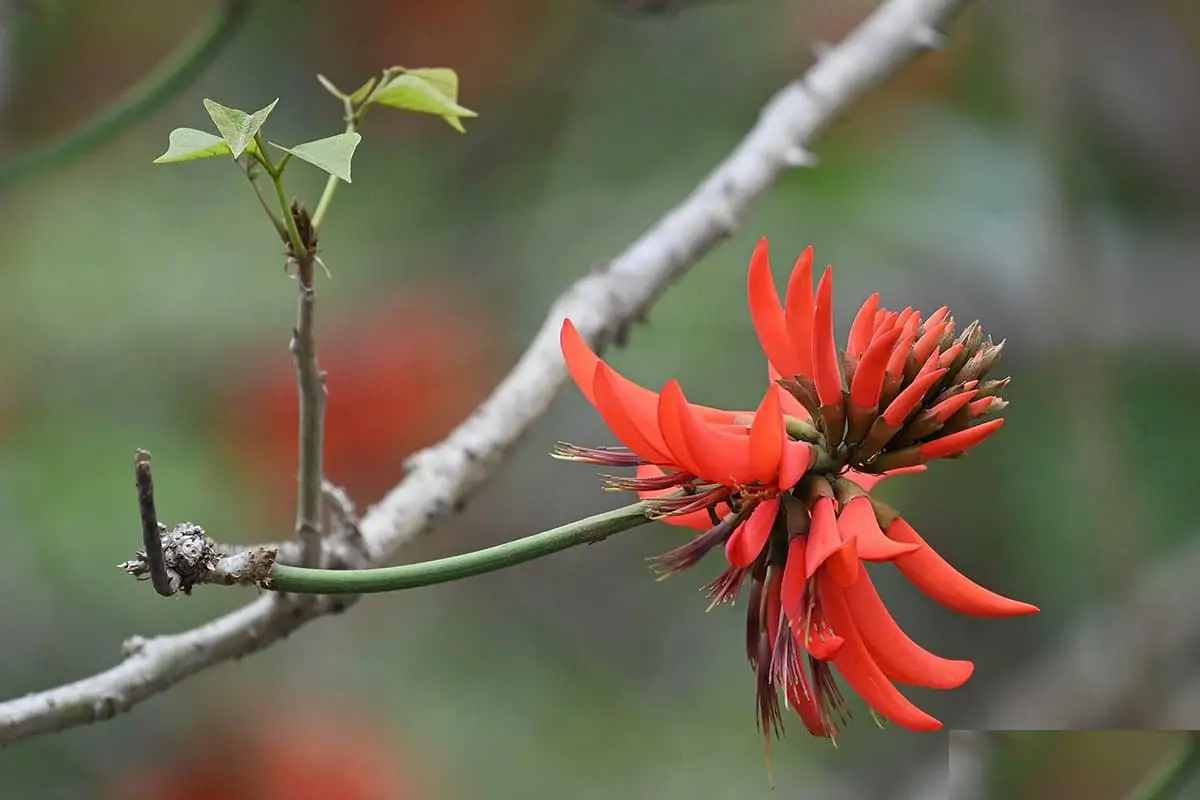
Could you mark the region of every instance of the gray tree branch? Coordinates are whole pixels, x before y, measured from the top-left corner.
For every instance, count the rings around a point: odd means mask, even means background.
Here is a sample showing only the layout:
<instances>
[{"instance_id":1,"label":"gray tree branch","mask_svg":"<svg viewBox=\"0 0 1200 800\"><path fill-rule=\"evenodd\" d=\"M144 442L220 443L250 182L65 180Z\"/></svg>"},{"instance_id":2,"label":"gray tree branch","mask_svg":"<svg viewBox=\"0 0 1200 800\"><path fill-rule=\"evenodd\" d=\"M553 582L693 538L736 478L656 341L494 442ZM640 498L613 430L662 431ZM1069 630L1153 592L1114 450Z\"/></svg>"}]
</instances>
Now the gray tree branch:
<instances>
[{"instance_id":1,"label":"gray tree branch","mask_svg":"<svg viewBox=\"0 0 1200 800\"><path fill-rule=\"evenodd\" d=\"M597 347L623 336L673 280L716 245L738 229L752 205L789 169L813 163L807 148L834 118L923 50L940 45L944 28L965 4L965 0L888 0L807 72L772 98L742 142L691 194L617 258L578 281L562 295L524 355L486 401L444 441L411 457L406 477L360 520L363 547L373 563L385 561L401 544L430 529L490 476L508 449L546 410L567 378L557 344L562 318L570 317L584 336ZM264 596L239 610L188 632L127 642L124 661L109 670L71 684L0 704L0 745L110 717L208 667L262 649L334 607L327 602L301 607L274 596Z\"/></svg>"}]
</instances>

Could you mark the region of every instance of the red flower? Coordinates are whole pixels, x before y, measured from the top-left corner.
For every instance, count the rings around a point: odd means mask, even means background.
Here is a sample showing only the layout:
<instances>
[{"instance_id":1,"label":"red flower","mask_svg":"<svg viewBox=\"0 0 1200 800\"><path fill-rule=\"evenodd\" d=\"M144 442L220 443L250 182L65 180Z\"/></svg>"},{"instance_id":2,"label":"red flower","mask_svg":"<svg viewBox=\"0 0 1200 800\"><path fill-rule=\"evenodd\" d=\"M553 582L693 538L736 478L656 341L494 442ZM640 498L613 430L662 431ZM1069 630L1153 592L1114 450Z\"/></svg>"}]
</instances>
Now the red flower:
<instances>
[{"instance_id":1,"label":"red flower","mask_svg":"<svg viewBox=\"0 0 1200 800\"><path fill-rule=\"evenodd\" d=\"M867 299L853 323L845 350L839 351L834 340L831 269L827 269L813 293L811 247L798 260L781 305L770 271L765 238L755 250L748 277L751 315L768 360L772 381L755 412L724 411L690 403L675 380L657 394L624 378L597 357L568 319L562 327L561 344L570 375L625 447L598 449L559 444L556 457L637 468L636 477L608 477L609 486L638 492L666 522L704 531L691 541L655 560L665 575L691 567L719 544L730 566L708 587L713 604L733 601L749 580L746 653L757 675L759 724L768 740L782 733L780 692L813 734L832 737L847 715L833 669L877 712L907 729L935 730L942 724L909 702L893 682L948 690L964 683L974 671L972 662L945 659L928 652L905 635L885 608L862 561L890 562L931 598L962 613L992 617L1035 613L1036 607L995 594L969 580L937 555L898 513L870 496L870 490L887 475L924 470L925 461L961 455L1003 425L1002 418L983 419L1006 406L998 396L1008 380L983 380L1001 354L975 322L955 339L953 319L945 307L925 319L910 307L897 314L878 307L878 294Z\"/></svg>"}]
</instances>

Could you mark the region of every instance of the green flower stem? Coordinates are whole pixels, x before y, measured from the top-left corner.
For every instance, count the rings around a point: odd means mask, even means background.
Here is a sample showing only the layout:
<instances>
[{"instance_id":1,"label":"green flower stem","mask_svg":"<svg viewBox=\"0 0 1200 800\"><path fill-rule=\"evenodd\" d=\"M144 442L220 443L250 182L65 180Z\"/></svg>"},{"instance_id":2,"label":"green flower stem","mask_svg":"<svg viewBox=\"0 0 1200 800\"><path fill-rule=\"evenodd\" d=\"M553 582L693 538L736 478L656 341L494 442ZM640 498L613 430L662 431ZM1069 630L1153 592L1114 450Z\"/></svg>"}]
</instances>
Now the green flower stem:
<instances>
[{"instance_id":1,"label":"green flower stem","mask_svg":"<svg viewBox=\"0 0 1200 800\"><path fill-rule=\"evenodd\" d=\"M1200 733L1188 732L1186 742L1171 762L1165 765L1161 772L1153 777L1144 785L1140 787L1130 796L1130 800L1182 800L1181 792L1200 772Z\"/></svg>"},{"instance_id":2,"label":"green flower stem","mask_svg":"<svg viewBox=\"0 0 1200 800\"><path fill-rule=\"evenodd\" d=\"M612 535L648 523L647 504L641 502L573 522L550 530L474 552L416 564L361 570L328 570L276 565L264 587L281 592L319 594L359 594L397 591L463 579L517 565L579 545L599 542Z\"/></svg>"},{"instance_id":3,"label":"green flower stem","mask_svg":"<svg viewBox=\"0 0 1200 800\"><path fill-rule=\"evenodd\" d=\"M163 64L107 107L79 127L44 145L19 154L12 160L0 166L0 192L43 171L61 166L78 157L93 151L157 110L181 92L213 62L244 23L254 0L223 0L219 9L207 27Z\"/></svg>"}]
</instances>

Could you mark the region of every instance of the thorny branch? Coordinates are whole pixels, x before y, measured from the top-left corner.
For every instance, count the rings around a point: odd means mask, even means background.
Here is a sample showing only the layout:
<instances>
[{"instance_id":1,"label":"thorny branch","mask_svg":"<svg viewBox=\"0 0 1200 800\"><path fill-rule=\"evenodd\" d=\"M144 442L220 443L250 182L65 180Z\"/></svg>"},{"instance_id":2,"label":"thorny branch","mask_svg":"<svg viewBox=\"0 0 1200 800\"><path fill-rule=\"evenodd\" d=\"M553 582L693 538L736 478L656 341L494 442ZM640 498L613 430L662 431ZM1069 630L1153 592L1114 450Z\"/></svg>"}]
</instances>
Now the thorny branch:
<instances>
[{"instance_id":1,"label":"thorny branch","mask_svg":"<svg viewBox=\"0 0 1200 800\"><path fill-rule=\"evenodd\" d=\"M583 335L597 347L623 337L671 282L716 245L736 231L752 205L789 169L814 163L806 148L841 112L921 52L942 42L942 31L967 0L887 0L803 76L774 95L742 142L691 194L612 262L579 280L558 299L532 344L488 399L442 442L411 457L406 477L362 519L359 529L370 561L380 563L405 542L430 528L464 501L489 476L510 446L544 413L566 379L558 348L558 332L563 318L569 316ZM77 682L0 704L0 745L110 717L212 665L262 649L334 607L327 597L301 607L269 594L228 615L188 632L127 642L124 660L112 669Z\"/></svg>"}]
</instances>

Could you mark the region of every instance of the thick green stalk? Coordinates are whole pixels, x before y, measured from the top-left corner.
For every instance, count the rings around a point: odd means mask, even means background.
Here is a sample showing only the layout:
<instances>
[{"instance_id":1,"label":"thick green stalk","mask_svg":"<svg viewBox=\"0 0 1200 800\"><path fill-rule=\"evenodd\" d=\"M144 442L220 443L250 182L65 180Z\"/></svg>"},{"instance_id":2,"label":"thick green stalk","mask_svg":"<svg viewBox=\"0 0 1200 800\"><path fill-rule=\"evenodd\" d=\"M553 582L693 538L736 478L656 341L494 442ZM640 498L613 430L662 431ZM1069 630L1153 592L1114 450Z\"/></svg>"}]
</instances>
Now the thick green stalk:
<instances>
[{"instance_id":1,"label":"thick green stalk","mask_svg":"<svg viewBox=\"0 0 1200 800\"><path fill-rule=\"evenodd\" d=\"M1182 790L1192 782L1200 771L1200 732L1188 732L1186 742L1171 762L1164 766L1161 772L1149 780L1147 784L1140 787L1130 796L1129 800L1183 800Z\"/></svg>"},{"instance_id":2,"label":"thick green stalk","mask_svg":"<svg viewBox=\"0 0 1200 800\"><path fill-rule=\"evenodd\" d=\"M44 145L19 154L12 160L0 166L0 192L43 171L55 168L96 149L156 111L180 93L210 65L242 26L253 4L253 0L222 0L220 7L207 27L163 64L107 107L79 127Z\"/></svg>"},{"instance_id":3,"label":"thick green stalk","mask_svg":"<svg viewBox=\"0 0 1200 800\"><path fill-rule=\"evenodd\" d=\"M646 504L641 502L573 522L554 529L477 551L427 562L391 567L360 570L328 570L276 565L265 587L280 592L321 594L358 594L397 591L463 579L517 565L579 545L599 542L614 534L642 525L649 521Z\"/></svg>"}]
</instances>

